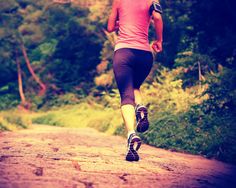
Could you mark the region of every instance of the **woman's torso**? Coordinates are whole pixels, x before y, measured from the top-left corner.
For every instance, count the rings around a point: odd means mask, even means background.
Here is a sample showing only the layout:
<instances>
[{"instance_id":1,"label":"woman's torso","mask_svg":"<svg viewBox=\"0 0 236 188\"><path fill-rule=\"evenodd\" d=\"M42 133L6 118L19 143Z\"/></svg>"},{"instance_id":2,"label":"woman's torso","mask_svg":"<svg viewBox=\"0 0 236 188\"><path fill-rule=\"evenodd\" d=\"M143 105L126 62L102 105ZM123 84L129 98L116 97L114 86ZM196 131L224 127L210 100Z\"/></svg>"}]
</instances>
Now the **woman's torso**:
<instances>
[{"instance_id":1,"label":"woman's torso","mask_svg":"<svg viewBox=\"0 0 236 188\"><path fill-rule=\"evenodd\" d=\"M148 1L146 0L120 0L119 13L119 30L118 39L115 46L115 51L122 48L131 48L143 50L147 51L151 51L148 39L148 32L150 21L149 8Z\"/></svg>"}]
</instances>

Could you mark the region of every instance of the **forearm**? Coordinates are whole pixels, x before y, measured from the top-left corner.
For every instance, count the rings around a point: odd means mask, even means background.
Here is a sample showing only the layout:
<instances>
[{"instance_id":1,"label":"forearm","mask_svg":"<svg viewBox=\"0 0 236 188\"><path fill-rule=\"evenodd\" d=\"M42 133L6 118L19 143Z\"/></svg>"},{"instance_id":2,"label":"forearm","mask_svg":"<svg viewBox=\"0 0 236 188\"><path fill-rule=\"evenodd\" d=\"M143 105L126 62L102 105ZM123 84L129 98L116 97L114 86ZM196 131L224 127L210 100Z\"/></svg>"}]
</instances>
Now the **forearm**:
<instances>
[{"instance_id":1,"label":"forearm","mask_svg":"<svg viewBox=\"0 0 236 188\"><path fill-rule=\"evenodd\" d=\"M117 30L118 26L119 28L118 21L118 14L119 0L114 0L113 3L111 12L108 20L107 29L108 32L112 32L116 30Z\"/></svg>"},{"instance_id":2,"label":"forearm","mask_svg":"<svg viewBox=\"0 0 236 188\"><path fill-rule=\"evenodd\" d=\"M162 18L160 14L156 12L153 12L153 17L155 30L157 39L156 40L160 42L164 41L163 40L163 23Z\"/></svg>"}]
</instances>

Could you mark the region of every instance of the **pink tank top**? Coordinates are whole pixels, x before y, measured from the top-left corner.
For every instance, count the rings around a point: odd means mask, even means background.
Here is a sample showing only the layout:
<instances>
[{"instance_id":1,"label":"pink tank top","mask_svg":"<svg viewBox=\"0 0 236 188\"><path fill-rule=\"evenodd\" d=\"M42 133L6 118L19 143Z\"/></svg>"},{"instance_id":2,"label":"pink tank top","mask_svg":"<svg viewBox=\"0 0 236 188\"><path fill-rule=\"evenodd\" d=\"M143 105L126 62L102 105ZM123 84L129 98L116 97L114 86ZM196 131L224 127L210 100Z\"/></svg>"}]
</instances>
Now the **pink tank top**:
<instances>
[{"instance_id":1,"label":"pink tank top","mask_svg":"<svg viewBox=\"0 0 236 188\"><path fill-rule=\"evenodd\" d=\"M143 50L147 51L151 51L148 38L148 32L150 21L149 9L148 2L147 0L120 0L119 13L119 29L118 38L116 42L115 49L115 51L122 48L131 48Z\"/></svg>"}]
</instances>

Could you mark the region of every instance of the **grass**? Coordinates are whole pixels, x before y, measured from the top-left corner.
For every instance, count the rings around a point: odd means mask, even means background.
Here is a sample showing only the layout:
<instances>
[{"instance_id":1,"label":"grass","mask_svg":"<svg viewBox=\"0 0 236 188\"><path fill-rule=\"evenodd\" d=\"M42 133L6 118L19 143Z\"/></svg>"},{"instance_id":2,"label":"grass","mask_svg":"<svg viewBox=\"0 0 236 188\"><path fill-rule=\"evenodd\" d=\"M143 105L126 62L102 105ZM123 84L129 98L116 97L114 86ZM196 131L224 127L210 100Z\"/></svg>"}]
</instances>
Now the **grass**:
<instances>
[{"instance_id":1,"label":"grass","mask_svg":"<svg viewBox=\"0 0 236 188\"><path fill-rule=\"evenodd\" d=\"M20 129L24 129L30 127L31 125L31 120L28 115L28 113L22 112L18 110L7 110L9 111L0 112L0 131L12 131Z\"/></svg>"},{"instance_id":2,"label":"grass","mask_svg":"<svg viewBox=\"0 0 236 188\"><path fill-rule=\"evenodd\" d=\"M96 104L82 103L78 105L71 105L63 106L59 108L50 110L46 112L38 112L32 116L32 122L36 124L44 124L56 126L71 127L81 128L84 127L91 127L103 132L111 134L115 133L117 128L122 126L122 119L119 110L115 110L111 108L104 108L104 106Z\"/></svg>"}]
</instances>

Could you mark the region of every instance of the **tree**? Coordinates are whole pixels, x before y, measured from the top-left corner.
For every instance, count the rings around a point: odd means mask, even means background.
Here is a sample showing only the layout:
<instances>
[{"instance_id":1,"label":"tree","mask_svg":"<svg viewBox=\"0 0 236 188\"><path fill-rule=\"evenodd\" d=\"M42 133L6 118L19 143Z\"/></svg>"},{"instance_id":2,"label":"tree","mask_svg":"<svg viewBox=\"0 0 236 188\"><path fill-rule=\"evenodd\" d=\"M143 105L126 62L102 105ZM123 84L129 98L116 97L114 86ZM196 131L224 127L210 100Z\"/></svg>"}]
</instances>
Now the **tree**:
<instances>
[{"instance_id":1,"label":"tree","mask_svg":"<svg viewBox=\"0 0 236 188\"><path fill-rule=\"evenodd\" d=\"M20 30L18 30L24 23L24 17L20 6L21 5L16 2L17 1L11 0L6 2L4 1L0 2L0 12L1 16L0 23L1 26L0 31L1 42L3 45L1 49L6 56L6 57L2 60L4 64L8 64L11 67L16 66L12 63L8 62L13 62L12 59L16 59L17 70L19 87L21 99L23 104L26 104L26 100L23 94L21 72L19 60L19 52L15 53L14 49L15 51L21 51L27 65L28 69L37 83L39 83L42 89L40 93L42 94L46 89L46 87L35 73L30 63L30 61L27 54L24 43L24 38Z\"/></svg>"},{"instance_id":2,"label":"tree","mask_svg":"<svg viewBox=\"0 0 236 188\"><path fill-rule=\"evenodd\" d=\"M235 34L236 26L236 13L231 9L235 6L235 2L231 0L223 1L217 0L213 0L207 4L199 0L197 0L193 5L193 10L191 16L191 21L194 28L194 33L197 38L198 44L198 49L200 53L208 54L215 58L220 63L225 66L230 67L235 66L235 49L236 38ZM201 14L197 13L201 11Z\"/></svg>"},{"instance_id":3,"label":"tree","mask_svg":"<svg viewBox=\"0 0 236 188\"><path fill-rule=\"evenodd\" d=\"M93 83L93 75L94 75L96 66L99 62L99 54L101 49L101 45L97 39L92 31L86 28L89 27L89 23L86 18L88 14L88 10L80 8L74 5L60 6L62 5L51 5L45 12L43 16L45 19L44 28L44 32L47 37L46 41L53 40L51 39L58 41L55 50L55 52L46 60L51 63L47 65L47 71L53 74L54 82L64 93L71 91L75 92L77 90L78 93L89 93L89 89Z\"/></svg>"},{"instance_id":4,"label":"tree","mask_svg":"<svg viewBox=\"0 0 236 188\"><path fill-rule=\"evenodd\" d=\"M40 90L39 95L44 95L44 94L46 91L46 86L41 80L35 73L35 72L32 67L30 63L30 61L27 54L25 47L23 43L21 43L20 46L20 48L22 52L26 63L29 71L36 82L40 85L41 89L41 92Z\"/></svg>"},{"instance_id":5,"label":"tree","mask_svg":"<svg viewBox=\"0 0 236 188\"><path fill-rule=\"evenodd\" d=\"M21 104L24 108L28 109L28 102L26 100L23 89L22 74L20 63L18 56L18 54L17 49L15 53L17 67L18 79L18 84L19 92L21 100Z\"/></svg>"}]
</instances>

